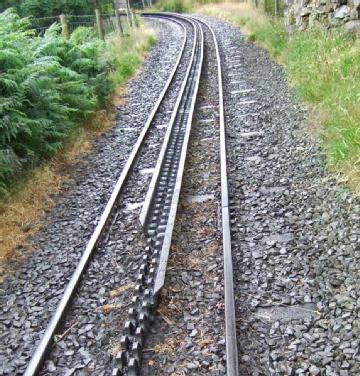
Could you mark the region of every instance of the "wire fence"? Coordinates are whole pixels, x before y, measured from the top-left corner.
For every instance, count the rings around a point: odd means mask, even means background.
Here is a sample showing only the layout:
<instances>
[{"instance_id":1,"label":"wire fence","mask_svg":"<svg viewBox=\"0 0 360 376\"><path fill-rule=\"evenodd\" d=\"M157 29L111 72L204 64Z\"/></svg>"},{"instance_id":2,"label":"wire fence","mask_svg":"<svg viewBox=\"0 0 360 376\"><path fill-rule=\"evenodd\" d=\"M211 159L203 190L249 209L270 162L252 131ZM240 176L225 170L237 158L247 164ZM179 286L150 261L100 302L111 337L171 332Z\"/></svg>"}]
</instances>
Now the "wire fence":
<instances>
[{"instance_id":1,"label":"wire fence","mask_svg":"<svg viewBox=\"0 0 360 376\"><path fill-rule=\"evenodd\" d=\"M52 17L31 18L31 25L38 35L43 35L45 32L52 24L60 22L58 15L53 17Z\"/></svg>"},{"instance_id":2,"label":"wire fence","mask_svg":"<svg viewBox=\"0 0 360 376\"><path fill-rule=\"evenodd\" d=\"M96 25L96 16L94 15L82 15L80 16L66 16L66 20L68 25L69 31L71 34L76 28L81 27L87 27L94 28L95 31Z\"/></svg>"},{"instance_id":3,"label":"wire fence","mask_svg":"<svg viewBox=\"0 0 360 376\"><path fill-rule=\"evenodd\" d=\"M105 35L124 30L132 26L132 24L128 25L131 14L130 16L125 13L116 14L101 14L99 19L96 14L90 15L64 15L49 17L31 18L31 26L38 35L42 36L45 32L52 24L57 23L61 25L64 35L68 37L77 27L88 27L93 29L100 34L99 37L103 39Z\"/></svg>"}]
</instances>

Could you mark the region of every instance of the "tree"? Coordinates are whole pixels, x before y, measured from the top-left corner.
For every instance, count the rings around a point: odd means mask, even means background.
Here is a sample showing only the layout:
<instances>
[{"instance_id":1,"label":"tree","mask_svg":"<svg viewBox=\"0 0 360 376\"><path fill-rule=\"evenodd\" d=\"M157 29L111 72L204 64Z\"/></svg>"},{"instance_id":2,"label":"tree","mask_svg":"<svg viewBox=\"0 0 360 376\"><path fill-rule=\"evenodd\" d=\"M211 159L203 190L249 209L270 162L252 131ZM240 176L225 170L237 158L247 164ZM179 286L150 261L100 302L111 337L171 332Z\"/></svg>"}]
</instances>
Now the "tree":
<instances>
[{"instance_id":1,"label":"tree","mask_svg":"<svg viewBox=\"0 0 360 376\"><path fill-rule=\"evenodd\" d=\"M21 16L46 17L57 16L62 13L67 14L75 15L94 14L94 9L97 7L106 12L112 9L112 0L60 0L56 1L40 0L23 0L19 6L20 0L5 0L5 5L0 7L5 9L10 6L16 6L19 8Z\"/></svg>"},{"instance_id":2,"label":"tree","mask_svg":"<svg viewBox=\"0 0 360 376\"><path fill-rule=\"evenodd\" d=\"M21 0L2 0L0 3L0 12L2 12L6 9L12 7L18 9L20 1Z\"/></svg>"}]
</instances>

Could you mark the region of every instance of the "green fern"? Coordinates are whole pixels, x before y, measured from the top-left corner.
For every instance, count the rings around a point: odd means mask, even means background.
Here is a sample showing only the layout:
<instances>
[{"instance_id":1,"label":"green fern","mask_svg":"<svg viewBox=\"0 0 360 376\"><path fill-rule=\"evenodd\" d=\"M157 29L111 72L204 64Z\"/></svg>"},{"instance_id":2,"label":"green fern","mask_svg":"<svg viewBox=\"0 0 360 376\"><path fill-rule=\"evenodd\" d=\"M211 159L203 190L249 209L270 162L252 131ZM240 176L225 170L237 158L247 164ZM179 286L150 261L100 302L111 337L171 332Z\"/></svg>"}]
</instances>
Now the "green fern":
<instances>
[{"instance_id":1,"label":"green fern","mask_svg":"<svg viewBox=\"0 0 360 376\"><path fill-rule=\"evenodd\" d=\"M59 25L55 24L48 29L43 37L36 36L30 29L29 19L20 19L14 10L10 9L0 14L0 194L9 184L14 174L27 165L34 165L61 148L64 141L81 122L101 104L112 89L112 84L108 76L114 65L104 54L105 44L97 39L92 30L84 28L76 29L68 41L61 36Z\"/></svg>"}]
</instances>

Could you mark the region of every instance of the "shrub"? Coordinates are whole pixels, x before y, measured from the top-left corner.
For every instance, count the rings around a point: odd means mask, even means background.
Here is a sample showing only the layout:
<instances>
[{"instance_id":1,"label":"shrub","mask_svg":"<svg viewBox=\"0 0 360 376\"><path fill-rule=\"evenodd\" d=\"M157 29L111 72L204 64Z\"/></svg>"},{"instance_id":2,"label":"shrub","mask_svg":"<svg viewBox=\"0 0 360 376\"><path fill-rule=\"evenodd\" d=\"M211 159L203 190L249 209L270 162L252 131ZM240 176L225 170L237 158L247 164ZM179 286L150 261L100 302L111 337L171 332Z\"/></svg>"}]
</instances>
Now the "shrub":
<instances>
[{"instance_id":1,"label":"shrub","mask_svg":"<svg viewBox=\"0 0 360 376\"><path fill-rule=\"evenodd\" d=\"M108 76L112 66L104 51L104 44L93 36L89 30L80 28L74 32L69 40L65 40L60 34L59 26L55 24L47 30L43 37L36 36L30 29L29 19L20 19L14 10L10 9L0 14L0 188L4 190L8 186L11 176L18 170L27 165L32 165L49 156L61 147L64 141L79 124L101 103L112 88L111 82Z\"/></svg>"},{"instance_id":2,"label":"shrub","mask_svg":"<svg viewBox=\"0 0 360 376\"><path fill-rule=\"evenodd\" d=\"M190 7L189 3L185 0L160 0L157 5L158 8L163 11L168 12L184 13L189 11Z\"/></svg>"}]
</instances>

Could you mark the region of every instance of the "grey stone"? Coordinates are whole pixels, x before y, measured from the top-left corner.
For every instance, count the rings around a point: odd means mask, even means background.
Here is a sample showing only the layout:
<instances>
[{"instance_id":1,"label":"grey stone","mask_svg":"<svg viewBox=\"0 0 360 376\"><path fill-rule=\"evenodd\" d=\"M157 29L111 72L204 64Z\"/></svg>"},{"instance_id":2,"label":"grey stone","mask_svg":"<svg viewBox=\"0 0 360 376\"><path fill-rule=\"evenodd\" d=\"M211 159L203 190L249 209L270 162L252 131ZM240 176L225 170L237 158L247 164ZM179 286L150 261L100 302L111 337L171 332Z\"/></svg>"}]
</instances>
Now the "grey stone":
<instances>
[{"instance_id":1,"label":"grey stone","mask_svg":"<svg viewBox=\"0 0 360 376\"><path fill-rule=\"evenodd\" d=\"M346 5L342 5L337 9L335 10L334 15L335 18L342 19L349 16L350 14L350 8Z\"/></svg>"},{"instance_id":2,"label":"grey stone","mask_svg":"<svg viewBox=\"0 0 360 376\"><path fill-rule=\"evenodd\" d=\"M345 25L345 30L350 33L355 33L360 31L360 20L350 20L352 21L348 21Z\"/></svg>"},{"instance_id":3,"label":"grey stone","mask_svg":"<svg viewBox=\"0 0 360 376\"><path fill-rule=\"evenodd\" d=\"M191 338L195 337L198 333L199 332L195 329L191 331L193 332L190 333L190 337L193 337Z\"/></svg>"}]
</instances>

